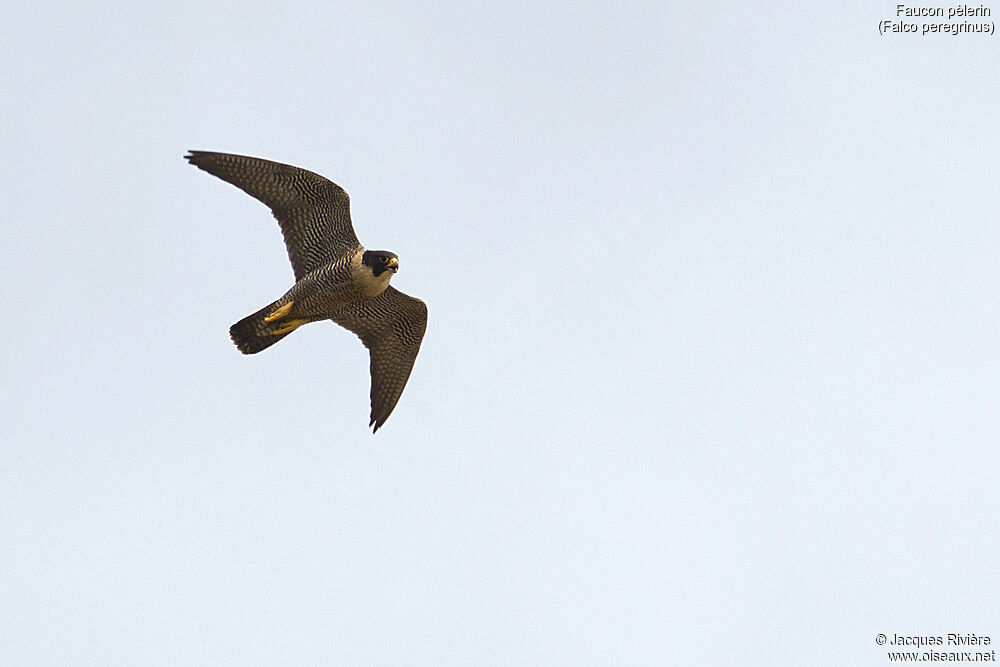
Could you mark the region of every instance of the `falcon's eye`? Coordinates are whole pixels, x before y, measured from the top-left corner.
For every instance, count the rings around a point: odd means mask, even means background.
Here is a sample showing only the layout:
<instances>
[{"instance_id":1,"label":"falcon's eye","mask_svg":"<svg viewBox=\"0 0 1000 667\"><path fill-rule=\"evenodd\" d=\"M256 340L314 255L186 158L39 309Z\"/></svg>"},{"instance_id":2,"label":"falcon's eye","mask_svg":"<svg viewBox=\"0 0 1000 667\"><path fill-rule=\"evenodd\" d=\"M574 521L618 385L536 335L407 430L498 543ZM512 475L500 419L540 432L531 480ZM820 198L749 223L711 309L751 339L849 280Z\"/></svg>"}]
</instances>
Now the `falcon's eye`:
<instances>
[{"instance_id":1,"label":"falcon's eye","mask_svg":"<svg viewBox=\"0 0 1000 667\"><path fill-rule=\"evenodd\" d=\"M382 263L387 263L389 259L388 257L384 256L383 256L380 258Z\"/></svg>"}]
</instances>

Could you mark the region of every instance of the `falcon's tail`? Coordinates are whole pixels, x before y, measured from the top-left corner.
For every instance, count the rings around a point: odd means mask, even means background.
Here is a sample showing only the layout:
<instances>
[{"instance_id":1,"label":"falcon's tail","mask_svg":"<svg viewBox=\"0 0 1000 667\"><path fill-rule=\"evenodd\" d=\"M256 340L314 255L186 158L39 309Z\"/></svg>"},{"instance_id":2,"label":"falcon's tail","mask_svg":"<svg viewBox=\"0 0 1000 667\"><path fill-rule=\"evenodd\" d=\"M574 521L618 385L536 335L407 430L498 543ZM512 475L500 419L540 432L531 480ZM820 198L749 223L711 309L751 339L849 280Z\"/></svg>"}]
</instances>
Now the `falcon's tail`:
<instances>
[{"instance_id":1,"label":"falcon's tail","mask_svg":"<svg viewBox=\"0 0 1000 667\"><path fill-rule=\"evenodd\" d=\"M282 328L284 324L279 321L265 322L265 318L274 311L277 301L231 325L230 332L230 337L242 354L255 354L267 348L281 340L291 332L279 333L273 333L274 331Z\"/></svg>"}]
</instances>

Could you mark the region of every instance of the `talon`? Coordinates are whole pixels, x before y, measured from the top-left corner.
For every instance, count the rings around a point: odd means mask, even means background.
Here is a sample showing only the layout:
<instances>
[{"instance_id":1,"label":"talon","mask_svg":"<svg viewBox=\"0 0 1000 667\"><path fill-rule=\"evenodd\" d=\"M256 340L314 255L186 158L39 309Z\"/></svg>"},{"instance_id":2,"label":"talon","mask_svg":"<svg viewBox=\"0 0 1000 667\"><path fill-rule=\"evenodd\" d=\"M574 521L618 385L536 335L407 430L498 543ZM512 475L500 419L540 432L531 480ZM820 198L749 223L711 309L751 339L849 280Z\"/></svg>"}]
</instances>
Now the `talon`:
<instances>
[{"instance_id":1,"label":"talon","mask_svg":"<svg viewBox=\"0 0 1000 667\"><path fill-rule=\"evenodd\" d=\"M263 319L265 323L269 323L273 321L281 319L288 315L294 305L294 301L292 301L276 309Z\"/></svg>"},{"instance_id":2,"label":"talon","mask_svg":"<svg viewBox=\"0 0 1000 667\"><path fill-rule=\"evenodd\" d=\"M280 328L276 329L271 332L273 335L277 335L289 333L301 326L311 321L307 319L293 319L284 322Z\"/></svg>"}]
</instances>

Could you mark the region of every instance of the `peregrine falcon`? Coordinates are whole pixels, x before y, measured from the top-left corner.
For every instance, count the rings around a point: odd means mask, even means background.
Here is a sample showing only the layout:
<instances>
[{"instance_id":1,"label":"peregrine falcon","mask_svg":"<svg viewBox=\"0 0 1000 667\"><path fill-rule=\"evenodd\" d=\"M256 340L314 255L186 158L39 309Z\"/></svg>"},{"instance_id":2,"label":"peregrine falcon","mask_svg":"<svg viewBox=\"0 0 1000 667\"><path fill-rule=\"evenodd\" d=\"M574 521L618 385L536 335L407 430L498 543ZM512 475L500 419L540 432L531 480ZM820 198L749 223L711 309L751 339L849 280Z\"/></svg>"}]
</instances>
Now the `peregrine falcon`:
<instances>
[{"instance_id":1,"label":"peregrine falcon","mask_svg":"<svg viewBox=\"0 0 1000 667\"><path fill-rule=\"evenodd\" d=\"M269 207L281 228L296 282L282 297L231 326L230 338L243 354L253 354L268 348L304 324L327 318L357 335L370 353L371 397L371 425L375 433L391 414L409 377L426 329L427 309L423 301L404 294L389 285L390 277L399 270L398 256L390 251L366 250L356 237L350 216L350 201L347 192L322 176L300 168L258 158L213 152L191 151L184 157L193 165L240 188Z\"/></svg>"}]
</instances>

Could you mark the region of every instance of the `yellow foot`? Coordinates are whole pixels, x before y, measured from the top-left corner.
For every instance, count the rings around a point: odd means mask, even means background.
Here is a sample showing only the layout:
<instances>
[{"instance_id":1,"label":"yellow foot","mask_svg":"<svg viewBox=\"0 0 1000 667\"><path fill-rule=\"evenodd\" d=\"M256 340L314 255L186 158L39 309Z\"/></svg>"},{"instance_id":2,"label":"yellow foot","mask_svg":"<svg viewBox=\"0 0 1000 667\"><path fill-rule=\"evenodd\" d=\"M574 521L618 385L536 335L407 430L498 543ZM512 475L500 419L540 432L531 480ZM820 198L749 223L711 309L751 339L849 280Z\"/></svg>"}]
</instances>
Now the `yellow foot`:
<instances>
[{"instance_id":1,"label":"yellow foot","mask_svg":"<svg viewBox=\"0 0 1000 667\"><path fill-rule=\"evenodd\" d=\"M273 321L281 319L288 315L294 305L294 301L292 301L276 309L264 318L264 323L269 323Z\"/></svg>"},{"instance_id":2,"label":"yellow foot","mask_svg":"<svg viewBox=\"0 0 1000 667\"><path fill-rule=\"evenodd\" d=\"M311 321L308 319L293 319L283 322L281 327L270 332L275 335L290 333L299 327Z\"/></svg>"}]
</instances>

